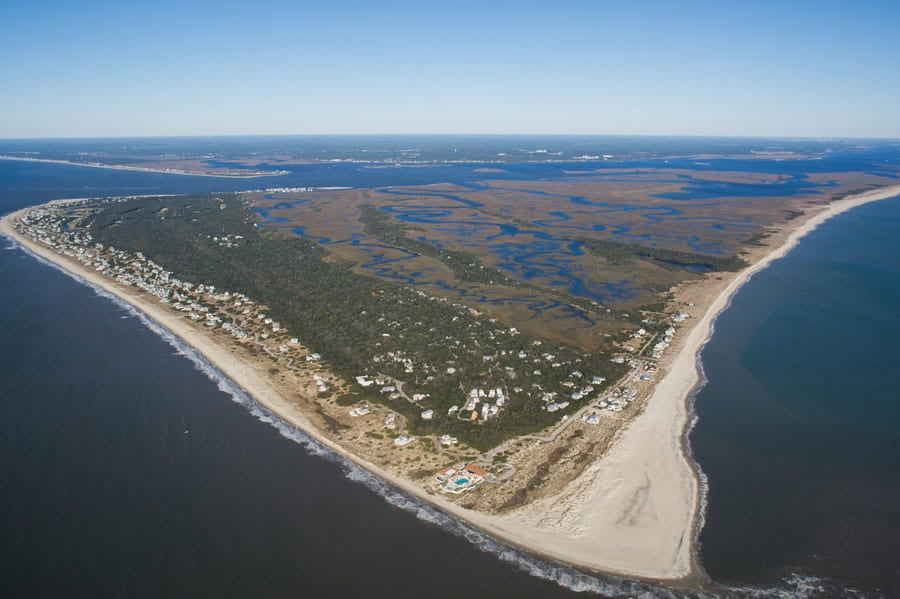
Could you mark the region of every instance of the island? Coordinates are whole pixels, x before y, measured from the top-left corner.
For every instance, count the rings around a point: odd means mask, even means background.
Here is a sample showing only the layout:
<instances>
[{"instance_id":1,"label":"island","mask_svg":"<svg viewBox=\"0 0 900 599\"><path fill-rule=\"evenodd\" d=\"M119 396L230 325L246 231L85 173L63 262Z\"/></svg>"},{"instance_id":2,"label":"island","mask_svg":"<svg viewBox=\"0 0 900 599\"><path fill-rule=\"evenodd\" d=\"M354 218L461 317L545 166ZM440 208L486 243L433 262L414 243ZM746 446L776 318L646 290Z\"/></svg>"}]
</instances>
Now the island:
<instances>
[{"instance_id":1,"label":"island","mask_svg":"<svg viewBox=\"0 0 900 599\"><path fill-rule=\"evenodd\" d=\"M809 178L828 183L827 193L809 187L780 196L777 174L624 168L573 172L563 179L520 181L486 168L482 182L364 189L273 188L239 193L60 200L4 216L0 231L27 250L123 300L184 341L274 415L405 492L514 547L587 570L702 588L707 582L695 550L703 515L704 483L686 438L693 421L692 394L699 381L697 358L718 314L751 275L786 253L804 235L830 217L851 207L900 194L891 178L855 173L820 173ZM678 201L711 177L722 183L768 182L772 194L748 194L691 203Z\"/></svg>"}]
</instances>

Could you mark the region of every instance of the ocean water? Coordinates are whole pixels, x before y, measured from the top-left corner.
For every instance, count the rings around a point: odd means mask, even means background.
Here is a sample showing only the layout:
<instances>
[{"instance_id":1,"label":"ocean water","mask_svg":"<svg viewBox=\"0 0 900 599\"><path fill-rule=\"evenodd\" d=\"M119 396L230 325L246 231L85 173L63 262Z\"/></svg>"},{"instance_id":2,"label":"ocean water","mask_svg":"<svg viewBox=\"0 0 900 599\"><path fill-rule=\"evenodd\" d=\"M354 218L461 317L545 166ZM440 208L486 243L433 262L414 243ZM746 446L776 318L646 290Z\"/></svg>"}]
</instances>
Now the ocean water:
<instances>
[{"instance_id":1,"label":"ocean water","mask_svg":"<svg viewBox=\"0 0 900 599\"><path fill-rule=\"evenodd\" d=\"M759 273L734 297L732 305L716 322L715 333L701 355L708 382L695 399L699 422L691 437L696 457L709 479L707 522L702 535L702 559L711 577L727 583L773 584L796 575L818 579L837 596L853 588L876 595L900 596L900 391L896 378L900 361L900 197L861 206L832 219L811 233L786 257Z\"/></svg>"},{"instance_id":2,"label":"ocean water","mask_svg":"<svg viewBox=\"0 0 900 599\"><path fill-rule=\"evenodd\" d=\"M0 428L0 590L4 596L276 596L459 597L461 579L485 597L567 597L583 591L609 596L681 596L687 593L609 577L592 577L511 551L407 498L339 460L261 410L179 344L120 305L12 246L0 249ZM898 595L898 394L891 379L897 362L898 200L863 206L820 228L783 260L756 276L719 320L716 335L703 353L709 383L696 398L700 421L692 435L696 456L710 479L709 506L701 556L712 577L726 584L713 594L744 595L835 596L855 590ZM240 181L0 161L0 213L59 197L149 193L179 193L289 185L394 185L478 179L473 167L367 169L353 164L309 166L285 177ZM509 165L517 178L553 177L564 166ZM831 163L831 168L877 168L885 155L896 164L898 153Z\"/></svg>"}]
</instances>

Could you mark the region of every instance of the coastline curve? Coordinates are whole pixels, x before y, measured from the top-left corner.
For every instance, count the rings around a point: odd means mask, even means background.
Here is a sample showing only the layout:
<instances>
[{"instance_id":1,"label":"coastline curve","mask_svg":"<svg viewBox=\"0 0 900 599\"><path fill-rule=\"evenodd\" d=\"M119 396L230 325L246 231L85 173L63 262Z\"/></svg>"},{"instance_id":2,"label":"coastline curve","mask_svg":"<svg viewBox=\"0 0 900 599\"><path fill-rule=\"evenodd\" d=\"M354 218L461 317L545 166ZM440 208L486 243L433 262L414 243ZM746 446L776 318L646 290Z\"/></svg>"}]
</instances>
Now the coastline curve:
<instances>
[{"instance_id":1,"label":"coastline curve","mask_svg":"<svg viewBox=\"0 0 900 599\"><path fill-rule=\"evenodd\" d=\"M608 572L618 583L618 576L659 581L696 588L708 584L698 561L698 536L703 526L706 495L705 476L691 454L689 434L698 419L692 402L705 380L700 354L715 330L715 318L730 306L733 296L754 274L788 253L800 239L829 218L862 204L900 195L900 184L840 199L819 210L790 232L782 243L730 280L687 333L669 371L658 383L641 414L618 434L614 446L555 497L534 502L507 515L487 515L473 512L437 497L429 496L420 488L349 452L325 438L301 412L281 398L260 372L216 344L209 337L136 292L120 286L15 232L10 224L18 212L2 217L0 232L30 252L97 289L103 290L129 306L181 342L216 373L209 378L229 380L269 419L304 434L315 445L345 461L357 477L373 475L379 483L375 492L386 496L384 484L397 489L413 501L457 521L467 539L470 532L500 541L498 553L504 560L504 543L513 547L518 560L524 552L595 572ZM660 592L660 588L648 583L649 588L609 589L605 592ZM562 579L578 579L580 573L561 575Z\"/></svg>"}]
</instances>

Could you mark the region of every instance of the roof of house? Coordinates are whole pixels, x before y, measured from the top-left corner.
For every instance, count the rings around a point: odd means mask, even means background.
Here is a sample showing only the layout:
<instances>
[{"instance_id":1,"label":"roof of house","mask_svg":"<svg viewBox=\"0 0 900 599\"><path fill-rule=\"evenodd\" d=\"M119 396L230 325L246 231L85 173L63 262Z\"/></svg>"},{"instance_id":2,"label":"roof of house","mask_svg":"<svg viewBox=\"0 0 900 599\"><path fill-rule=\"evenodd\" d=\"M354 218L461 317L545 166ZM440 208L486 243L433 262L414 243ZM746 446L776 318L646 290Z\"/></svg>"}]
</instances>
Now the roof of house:
<instances>
[{"instance_id":1,"label":"roof of house","mask_svg":"<svg viewBox=\"0 0 900 599\"><path fill-rule=\"evenodd\" d=\"M486 477L488 473L478 465L474 463L470 463L465 466L465 470L472 474L482 477Z\"/></svg>"}]
</instances>

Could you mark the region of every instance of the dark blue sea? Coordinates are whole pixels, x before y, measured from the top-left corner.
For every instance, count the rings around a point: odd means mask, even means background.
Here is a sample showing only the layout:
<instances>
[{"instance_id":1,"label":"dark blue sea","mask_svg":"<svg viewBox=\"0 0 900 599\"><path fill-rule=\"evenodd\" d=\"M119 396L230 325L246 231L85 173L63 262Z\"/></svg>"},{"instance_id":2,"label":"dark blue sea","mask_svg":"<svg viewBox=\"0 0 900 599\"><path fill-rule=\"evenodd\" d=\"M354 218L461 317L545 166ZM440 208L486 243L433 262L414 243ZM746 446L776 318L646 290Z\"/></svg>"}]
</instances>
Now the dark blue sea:
<instances>
[{"instance_id":1,"label":"dark blue sea","mask_svg":"<svg viewBox=\"0 0 900 599\"><path fill-rule=\"evenodd\" d=\"M803 239L788 256L755 275L716 322L715 333L701 355L709 382L695 398L699 422L691 437L695 455L709 479L707 524L702 536L704 564L711 575L719 581L775 583L790 576L824 578L840 586L900 597L900 385L900 197L860 206L830 220Z\"/></svg>"},{"instance_id":2,"label":"dark blue sea","mask_svg":"<svg viewBox=\"0 0 900 599\"><path fill-rule=\"evenodd\" d=\"M94 596L461 597L467 589L482 597L573 597L576 589L611 596L679 596L684 594L641 583L585 575L516 553L414 502L327 453L262 410L179 343L126 308L15 247L0 250L0 525L0 595L13 597ZM900 199L856 208L817 229L786 258L754 277L720 318L702 357L708 382L695 399L700 420L691 436L697 459L709 478L709 501L700 557L713 579L725 585L713 592L766 596L777 591L799 596L841 596L855 589L877 596L900 595L900 401L895 378L900 351ZM294 185L350 185L359 187L476 180L475 166L369 169L354 164L312 165L272 180L233 180L119 171L51 164L0 161L0 213L55 198L152 193L179 193ZM507 165L522 178L556 177L566 165ZM861 162L875 169L886 156L896 164L900 153L881 149ZM856 154L845 159L845 168L860 168Z\"/></svg>"}]
</instances>

